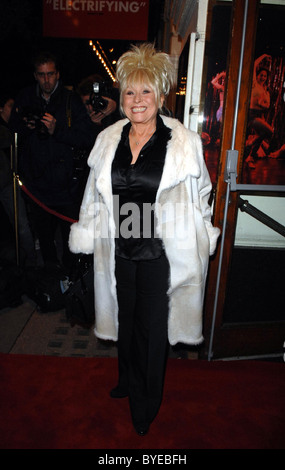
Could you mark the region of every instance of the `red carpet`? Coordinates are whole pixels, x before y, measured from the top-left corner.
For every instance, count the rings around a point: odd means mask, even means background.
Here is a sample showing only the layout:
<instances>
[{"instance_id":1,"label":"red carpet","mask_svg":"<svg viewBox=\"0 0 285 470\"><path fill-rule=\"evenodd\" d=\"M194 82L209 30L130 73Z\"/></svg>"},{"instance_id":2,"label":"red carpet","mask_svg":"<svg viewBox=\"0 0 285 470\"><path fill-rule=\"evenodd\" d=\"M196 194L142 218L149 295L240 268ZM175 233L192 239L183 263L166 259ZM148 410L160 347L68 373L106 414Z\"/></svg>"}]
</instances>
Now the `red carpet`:
<instances>
[{"instance_id":1,"label":"red carpet","mask_svg":"<svg viewBox=\"0 0 285 470\"><path fill-rule=\"evenodd\" d=\"M5 449L280 449L285 447L285 368L283 363L243 361L227 362L214 362L170 359L168 363L163 404L158 416L145 437L138 437L132 427L127 399L117 400L109 398L109 391L115 384L117 376L116 359L108 358L73 358L0 354L0 373L1 381L0 404L0 448Z\"/></svg>"}]
</instances>

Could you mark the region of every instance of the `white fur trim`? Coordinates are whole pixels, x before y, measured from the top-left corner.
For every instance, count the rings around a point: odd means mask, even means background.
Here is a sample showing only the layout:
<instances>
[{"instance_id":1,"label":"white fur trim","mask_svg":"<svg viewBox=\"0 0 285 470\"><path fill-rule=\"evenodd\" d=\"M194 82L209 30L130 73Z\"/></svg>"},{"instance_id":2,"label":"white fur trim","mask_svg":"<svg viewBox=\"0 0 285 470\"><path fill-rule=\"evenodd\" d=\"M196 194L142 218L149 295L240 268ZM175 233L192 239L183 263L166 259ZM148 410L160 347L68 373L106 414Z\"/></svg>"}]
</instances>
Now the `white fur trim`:
<instances>
[{"instance_id":1,"label":"white fur trim","mask_svg":"<svg viewBox=\"0 0 285 470\"><path fill-rule=\"evenodd\" d=\"M77 253L92 254L94 250L94 242L93 238L90 234L90 231L84 228L78 223L74 223L71 227L69 238L69 247L72 253Z\"/></svg>"}]
</instances>

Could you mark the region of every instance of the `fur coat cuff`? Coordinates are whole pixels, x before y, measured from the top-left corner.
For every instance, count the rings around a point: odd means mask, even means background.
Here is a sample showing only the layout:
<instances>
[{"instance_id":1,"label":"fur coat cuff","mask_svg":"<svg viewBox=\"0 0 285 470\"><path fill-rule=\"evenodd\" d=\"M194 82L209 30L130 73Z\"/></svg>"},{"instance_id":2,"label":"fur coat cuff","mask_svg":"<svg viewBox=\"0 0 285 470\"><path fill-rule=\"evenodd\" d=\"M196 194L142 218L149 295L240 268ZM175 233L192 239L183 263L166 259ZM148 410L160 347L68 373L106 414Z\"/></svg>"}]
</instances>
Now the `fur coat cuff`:
<instances>
[{"instance_id":1,"label":"fur coat cuff","mask_svg":"<svg viewBox=\"0 0 285 470\"><path fill-rule=\"evenodd\" d=\"M71 227L69 238L69 247L72 253L77 253L92 254L94 250L94 240L89 230L85 228L79 223L74 223Z\"/></svg>"}]
</instances>

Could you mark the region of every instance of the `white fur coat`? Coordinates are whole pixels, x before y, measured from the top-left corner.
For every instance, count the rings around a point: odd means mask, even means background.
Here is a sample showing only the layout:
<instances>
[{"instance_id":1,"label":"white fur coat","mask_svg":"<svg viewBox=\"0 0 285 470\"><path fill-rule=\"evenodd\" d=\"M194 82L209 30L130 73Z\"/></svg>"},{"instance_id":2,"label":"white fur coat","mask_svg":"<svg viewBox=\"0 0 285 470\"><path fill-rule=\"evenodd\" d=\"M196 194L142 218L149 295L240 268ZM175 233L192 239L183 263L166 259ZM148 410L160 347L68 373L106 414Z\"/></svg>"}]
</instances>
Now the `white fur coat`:
<instances>
[{"instance_id":1,"label":"white fur coat","mask_svg":"<svg viewBox=\"0 0 285 470\"><path fill-rule=\"evenodd\" d=\"M157 225L157 233L163 243L170 266L168 337L171 345L181 342L187 344L198 344L203 341L202 330L202 313L205 284L208 266L209 256L214 253L220 230L211 225L211 213L208 201L211 189L211 183L204 161L201 142L197 133L187 130L178 120L162 116L165 125L171 129L171 138L168 142L164 168L156 199L155 210ZM121 137L122 128L128 121L124 119L117 122L100 133L89 157L88 163L91 169L80 211L79 222L72 225L69 242L71 251L77 253L94 254L95 314L95 333L99 338L116 341L118 333L118 308L116 292L115 265L115 225L113 213L113 203L111 177L111 167L115 152Z\"/></svg>"}]
</instances>

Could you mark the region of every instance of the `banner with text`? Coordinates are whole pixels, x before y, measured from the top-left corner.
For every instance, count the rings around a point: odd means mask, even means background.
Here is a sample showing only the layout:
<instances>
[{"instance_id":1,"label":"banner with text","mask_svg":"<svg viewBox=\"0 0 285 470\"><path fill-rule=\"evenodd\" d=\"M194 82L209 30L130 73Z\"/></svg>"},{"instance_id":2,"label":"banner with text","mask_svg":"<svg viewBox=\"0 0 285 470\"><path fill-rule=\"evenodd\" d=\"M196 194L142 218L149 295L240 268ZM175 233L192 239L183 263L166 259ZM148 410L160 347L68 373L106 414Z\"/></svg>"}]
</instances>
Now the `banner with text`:
<instances>
[{"instance_id":1,"label":"banner with text","mask_svg":"<svg viewBox=\"0 0 285 470\"><path fill-rule=\"evenodd\" d=\"M148 22L149 0L139 1L125 0L43 0L43 32L44 36L56 37L75 38L119 39L124 40L147 40L148 28Z\"/></svg>"}]
</instances>

